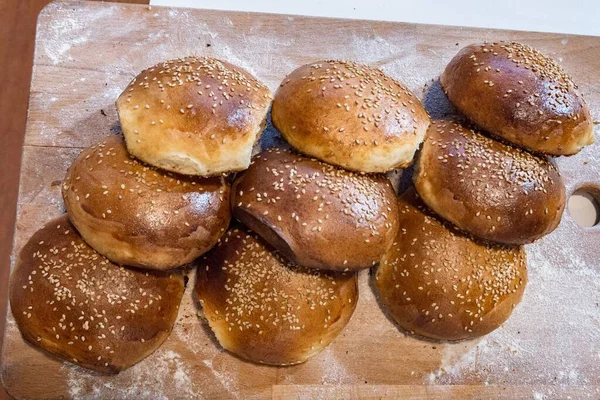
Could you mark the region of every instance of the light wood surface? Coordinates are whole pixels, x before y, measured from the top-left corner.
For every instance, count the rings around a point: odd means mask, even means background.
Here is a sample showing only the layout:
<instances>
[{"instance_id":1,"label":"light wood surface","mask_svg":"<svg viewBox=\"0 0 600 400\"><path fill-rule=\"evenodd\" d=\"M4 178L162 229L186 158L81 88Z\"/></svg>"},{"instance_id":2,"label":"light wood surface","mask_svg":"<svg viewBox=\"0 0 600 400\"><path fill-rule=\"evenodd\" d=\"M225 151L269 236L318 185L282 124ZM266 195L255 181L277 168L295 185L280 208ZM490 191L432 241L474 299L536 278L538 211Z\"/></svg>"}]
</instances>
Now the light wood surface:
<instances>
[{"instance_id":1,"label":"light wood surface","mask_svg":"<svg viewBox=\"0 0 600 400\"><path fill-rule=\"evenodd\" d=\"M164 346L144 361L116 376L98 375L56 360L24 343L8 312L2 362L2 379L7 390L17 398L105 397L310 398L413 397L417 398L562 397L599 397L600 357L600 272L597 260L600 230L579 228L566 212L558 230L528 248L530 282L522 303L503 327L480 340L450 344L423 340L407 336L385 318L371 290L366 270L360 276L361 297L355 315L341 336L322 353L303 365L283 368L250 365L221 350L197 315L188 288L175 329ZM578 82L596 117L600 115L599 38L405 24L165 8L82 2L57 2L44 9L39 20L29 112L23 155L13 258L31 234L47 221L64 212L59 187L68 166L81 149L114 130L117 122L114 100L138 71L161 60L192 54L217 56L248 69L275 90L286 74L299 65L322 58L346 58L378 66L405 83L421 98L434 117L448 108L435 80L453 55L463 45L482 40L514 39L526 42L559 59ZM558 159L569 193L584 184L598 186L600 171L599 146L594 144L575 157Z\"/></svg>"},{"instance_id":2,"label":"light wood surface","mask_svg":"<svg viewBox=\"0 0 600 400\"><path fill-rule=\"evenodd\" d=\"M2 19L0 26L0 70L4 72L0 78L0 107L3 111L0 120L0 129L3 141L0 147L0 307L0 348L2 341L7 300L7 285L10 267L10 255L14 228L19 180L19 172L27 112L35 39L35 30L38 12L52 0L2 0L0 4L0 15ZM147 4L149 0L115 0L115 1ZM0 388L0 399L9 398L5 391Z\"/></svg>"}]
</instances>

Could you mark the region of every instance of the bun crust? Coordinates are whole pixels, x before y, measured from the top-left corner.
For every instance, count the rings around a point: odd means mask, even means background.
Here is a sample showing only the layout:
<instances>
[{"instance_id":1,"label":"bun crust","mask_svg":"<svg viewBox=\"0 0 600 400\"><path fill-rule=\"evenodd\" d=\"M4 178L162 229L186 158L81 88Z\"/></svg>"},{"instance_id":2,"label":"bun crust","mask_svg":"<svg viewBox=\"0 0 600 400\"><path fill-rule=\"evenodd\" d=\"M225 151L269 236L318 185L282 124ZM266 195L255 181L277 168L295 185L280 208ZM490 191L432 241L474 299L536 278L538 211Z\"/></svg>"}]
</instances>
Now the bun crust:
<instances>
[{"instance_id":1,"label":"bun crust","mask_svg":"<svg viewBox=\"0 0 600 400\"><path fill-rule=\"evenodd\" d=\"M470 339L484 335L498 328L510 315L515 306L520 302L527 280L525 252L522 247L507 247L476 242L443 223L430 213L417 196L412 188L399 198L400 218L400 228L396 242L384 256L375 274L375 285L380 299L399 326L412 333L430 338L442 340L455 340Z\"/></svg>"},{"instance_id":2,"label":"bun crust","mask_svg":"<svg viewBox=\"0 0 600 400\"><path fill-rule=\"evenodd\" d=\"M184 282L182 274L178 272L167 273L136 270L115 265L97 253L83 241L65 215L52 221L34 234L22 250L11 278L10 287L10 302L12 313L24 339L30 343L58 357L86 368L106 373L116 373L137 363L155 351L168 337L176 319L180 302L184 291Z\"/></svg>"},{"instance_id":3,"label":"bun crust","mask_svg":"<svg viewBox=\"0 0 600 400\"><path fill-rule=\"evenodd\" d=\"M269 89L244 70L227 62L207 57L188 57L182 59L167 61L143 71L129 85L117 100L117 109L129 152L147 163L166 170L183 174L207 176L246 169L250 161L252 148L264 127L267 113L272 97Z\"/></svg>"},{"instance_id":4,"label":"bun crust","mask_svg":"<svg viewBox=\"0 0 600 400\"><path fill-rule=\"evenodd\" d=\"M321 160L350 170L366 172L384 172L409 165L417 148L422 141L429 123L429 117L416 96L402 84L377 69L352 62L345 61L325 60L300 67L287 76L276 93L272 109L272 122L291 145L300 151Z\"/></svg>"},{"instance_id":5,"label":"bun crust","mask_svg":"<svg viewBox=\"0 0 600 400\"><path fill-rule=\"evenodd\" d=\"M363 175L347 171L292 152L286 149L271 148L255 156L249 169L240 175L234 183L232 201L234 216L262 237L284 255L296 263L307 267L341 271L368 268L376 263L392 242L396 232L398 216L395 193L388 179L382 175Z\"/></svg>"},{"instance_id":6,"label":"bun crust","mask_svg":"<svg viewBox=\"0 0 600 400\"><path fill-rule=\"evenodd\" d=\"M593 124L588 107L571 78L555 61L526 45L514 42L496 42L470 45L462 49L450 62L440 78L440 82L450 101L473 122L495 135L532 151L554 155L569 155L577 153L585 146L594 143Z\"/></svg>"},{"instance_id":7,"label":"bun crust","mask_svg":"<svg viewBox=\"0 0 600 400\"><path fill-rule=\"evenodd\" d=\"M223 177L206 178L182 176L155 169L137 161L128 154L122 136L111 136L83 151L69 169L62 188L65 205L71 220L85 240L97 251L117 264L136 266L152 269L167 269L177 267L190 262L214 246L218 239L227 229L231 215L229 203L230 188Z\"/></svg>"},{"instance_id":8,"label":"bun crust","mask_svg":"<svg viewBox=\"0 0 600 400\"><path fill-rule=\"evenodd\" d=\"M202 258L198 270L195 292L203 308L204 314L217 339L224 348L240 357L254 362L275 365L289 365L301 363L321 351L334 340L348 322L356 306L358 298L357 278L355 273L337 273L314 270L299 266L281 256L255 234L240 227L235 226L230 229L215 248Z\"/></svg>"},{"instance_id":9,"label":"bun crust","mask_svg":"<svg viewBox=\"0 0 600 400\"><path fill-rule=\"evenodd\" d=\"M427 137L420 152L413 178L416 188L424 202L439 215L461 229L481 238L505 244L523 244L530 243L554 230L560 222L566 201L565 186L557 168L547 157L537 156L491 139L457 122L440 120L433 122L428 131Z\"/></svg>"}]
</instances>

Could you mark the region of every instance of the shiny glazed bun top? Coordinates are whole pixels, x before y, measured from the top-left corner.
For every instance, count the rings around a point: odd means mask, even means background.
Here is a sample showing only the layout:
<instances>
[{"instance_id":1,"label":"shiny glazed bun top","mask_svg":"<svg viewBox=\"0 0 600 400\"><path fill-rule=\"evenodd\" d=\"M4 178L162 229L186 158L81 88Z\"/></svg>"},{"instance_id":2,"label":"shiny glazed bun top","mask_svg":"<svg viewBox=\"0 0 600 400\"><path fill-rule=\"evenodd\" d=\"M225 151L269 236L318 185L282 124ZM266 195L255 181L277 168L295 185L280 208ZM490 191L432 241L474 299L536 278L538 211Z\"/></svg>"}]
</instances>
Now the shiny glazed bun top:
<instances>
[{"instance_id":1,"label":"shiny glazed bun top","mask_svg":"<svg viewBox=\"0 0 600 400\"><path fill-rule=\"evenodd\" d=\"M115 263L154 269L165 269L177 267L190 262L211 248L228 227L231 214L229 204L230 188L224 177L194 177L175 174L149 166L130 156L120 135L111 135L83 151L68 169L62 190L66 208L72 222L86 241L97 251Z\"/></svg>"},{"instance_id":2,"label":"shiny glazed bun top","mask_svg":"<svg viewBox=\"0 0 600 400\"><path fill-rule=\"evenodd\" d=\"M429 117L416 96L401 83L375 68L348 61L326 60L302 66L289 74L281 84L273 102L272 119L275 126L292 146L304 153L324 161L350 170L366 172L384 172L409 165L417 148L422 141L429 122Z\"/></svg>"},{"instance_id":3,"label":"shiny glazed bun top","mask_svg":"<svg viewBox=\"0 0 600 400\"><path fill-rule=\"evenodd\" d=\"M129 85L117 100L117 109L129 152L147 163L163 169L184 174L208 176L245 169L249 165L252 148L263 127L272 96L268 88L247 72L227 62L207 57L188 57L158 64L140 73Z\"/></svg>"},{"instance_id":4,"label":"shiny glazed bun top","mask_svg":"<svg viewBox=\"0 0 600 400\"><path fill-rule=\"evenodd\" d=\"M529 46L515 42L497 42L470 45L462 49L450 62L440 78L441 85L452 103L473 122L493 134L517 145L533 151L554 155L569 155L577 153L584 146L594 142L593 123L588 107L572 79L557 62Z\"/></svg>"},{"instance_id":5,"label":"shiny glazed bun top","mask_svg":"<svg viewBox=\"0 0 600 400\"><path fill-rule=\"evenodd\" d=\"M238 176L232 187L232 202L234 216L258 234L287 257L299 264L308 267L339 271L365 269L375 264L393 240L397 227L397 216L396 195L388 179L382 175L361 174L345 170L296 153L287 149L271 148L255 156L249 169Z\"/></svg>"},{"instance_id":6,"label":"shiny glazed bun top","mask_svg":"<svg viewBox=\"0 0 600 400\"><path fill-rule=\"evenodd\" d=\"M201 303L206 318L217 339L225 349L241 357L254 362L275 365L289 365L304 362L330 344L347 324L357 304L358 294L356 274L321 271L300 266L283 257L255 234L238 225L233 225L214 249L200 259L195 292Z\"/></svg>"},{"instance_id":7,"label":"shiny glazed bun top","mask_svg":"<svg viewBox=\"0 0 600 400\"><path fill-rule=\"evenodd\" d=\"M537 156L515 147L493 140L457 121L438 120L433 122L421 150L413 178L416 188L424 202L438 214L458 227L478 237L506 244L523 244L530 243L553 231L560 222L566 200L565 185L556 166L546 156Z\"/></svg>"}]
</instances>

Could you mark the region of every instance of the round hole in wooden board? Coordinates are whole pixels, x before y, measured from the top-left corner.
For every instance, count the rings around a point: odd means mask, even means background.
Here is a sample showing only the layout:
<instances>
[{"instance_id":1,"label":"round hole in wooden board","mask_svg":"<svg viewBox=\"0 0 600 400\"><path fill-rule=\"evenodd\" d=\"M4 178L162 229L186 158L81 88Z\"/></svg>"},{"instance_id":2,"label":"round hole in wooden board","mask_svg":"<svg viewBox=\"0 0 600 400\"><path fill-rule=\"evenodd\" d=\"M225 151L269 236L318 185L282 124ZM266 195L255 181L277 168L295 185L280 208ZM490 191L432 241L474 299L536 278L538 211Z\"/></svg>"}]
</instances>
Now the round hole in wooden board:
<instances>
[{"instance_id":1,"label":"round hole in wooden board","mask_svg":"<svg viewBox=\"0 0 600 400\"><path fill-rule=\"evenodd\" d=\"M590 228L596 226L600 221L600 188L592 186L584 186L575 190L571 195L568 200L567 208L572 219L580 226L584 228Z\"/></svg>"}]
</instances>

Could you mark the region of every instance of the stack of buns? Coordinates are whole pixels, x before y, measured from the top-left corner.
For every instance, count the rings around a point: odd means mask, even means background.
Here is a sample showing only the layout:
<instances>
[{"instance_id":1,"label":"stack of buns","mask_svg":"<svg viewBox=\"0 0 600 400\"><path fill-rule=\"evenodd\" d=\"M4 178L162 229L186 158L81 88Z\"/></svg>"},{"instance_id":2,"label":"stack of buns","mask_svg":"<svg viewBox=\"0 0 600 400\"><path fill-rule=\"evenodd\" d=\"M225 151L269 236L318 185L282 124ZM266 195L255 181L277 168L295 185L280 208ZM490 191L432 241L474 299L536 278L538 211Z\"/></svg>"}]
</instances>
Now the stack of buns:
<instances>
[{"instance_id":1,"label":"stack of buns","mask_svg":"<svg viewBox=\"0 0 600 400\"><path fill-rule=\"evenodd\" d=\"M456 340L473 338L494 330L505 321L521 298L527 281L526 261L523 246L551 233L560 222L566 199L565 187L556 164L546 155L571 155L594 140L589 109L571 78L557 63L529 46L514 42L499 42L470 45L461 50L450 62L440 78L441 87L460 114L432 122L418 157L413 177L414 187L400 197L400 230L394 244L384 256L375 275L375 283L380 299L396 322L407 331L435 339Z\"/></svg>"},{"instance_id":2,"label":"stack of buns","mask_svg":"<svg viewBox=\"0 0 600 400\"><path fill-rule=\"evenodd\" d=\"M589 111L571 80L554 62L528 47L514 42L468 46L453 59L440 80L451 102L474 123L489 131L499 142L460 119L431 121L417 97L401 83L377 69L349 61L323 60L302 66L285 77L274 97L266 86L240 67L209 57L190 57L161 63L140 73L116 100L122 134L110 135L82 152L69 169L61 189L67 213L36 232L22 250L12 276L10 294L12 312L25 340L72 363L111 374L137 363L161 345L173 327L184 290L184 275L195 266L194 292L205 320L224 349L246 360L273 365L292 365L306 361L331 343L349 322L358 302L357 272L375 266L374 287L391 317L406 331L436 339L459 340L483 335L503 324L521 298L527 281L524 245L549 233L559 224L565 202L565 188L555 164L543 154L571 154L592 141ZM398 198L385 173L410 165L421 143L411 188ZM287 143L254 153L272 103L272 121Z\"/></svg>"}]
</instances>

